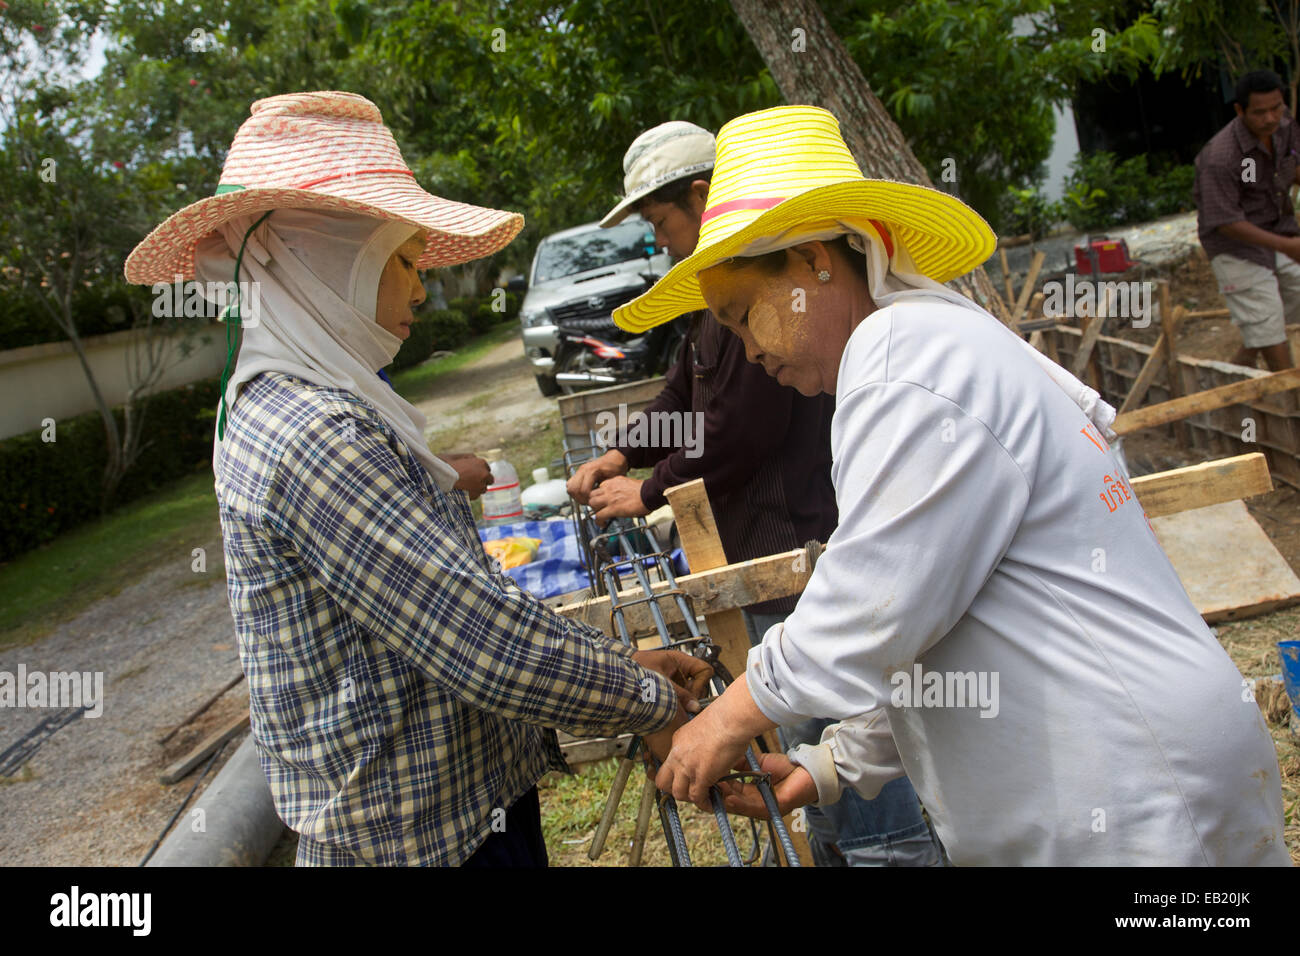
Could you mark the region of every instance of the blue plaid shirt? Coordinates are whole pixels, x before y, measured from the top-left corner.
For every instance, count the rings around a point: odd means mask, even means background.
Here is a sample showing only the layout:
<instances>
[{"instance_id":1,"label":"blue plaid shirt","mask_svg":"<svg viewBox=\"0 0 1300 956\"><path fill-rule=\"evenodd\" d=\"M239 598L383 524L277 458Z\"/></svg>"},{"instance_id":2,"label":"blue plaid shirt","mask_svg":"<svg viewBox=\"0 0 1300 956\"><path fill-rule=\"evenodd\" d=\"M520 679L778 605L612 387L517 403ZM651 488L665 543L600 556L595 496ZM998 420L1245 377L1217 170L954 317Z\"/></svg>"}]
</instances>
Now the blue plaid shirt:
<instances>
[{"instance_id":1,"label":"blue plaid shirt","mask_svg":"<svg viewBox=\"0 0 1300 956\"><path fill-rule=\"evenodd\" d=\"M311 385L284 373L264 373L243 388L215 457L216 481L231 607L251 700L252 729L279 816L302 836L299 863L458 864L474 853L497 819L549 769L567 769L551 727L584 737L651 731L667 725L676 706L670 682L633 662L628 649L594 629L558 616L498 571L483 552L464 493L440 491L378 412L347 391Z\"/></svg>"}]
</instances>

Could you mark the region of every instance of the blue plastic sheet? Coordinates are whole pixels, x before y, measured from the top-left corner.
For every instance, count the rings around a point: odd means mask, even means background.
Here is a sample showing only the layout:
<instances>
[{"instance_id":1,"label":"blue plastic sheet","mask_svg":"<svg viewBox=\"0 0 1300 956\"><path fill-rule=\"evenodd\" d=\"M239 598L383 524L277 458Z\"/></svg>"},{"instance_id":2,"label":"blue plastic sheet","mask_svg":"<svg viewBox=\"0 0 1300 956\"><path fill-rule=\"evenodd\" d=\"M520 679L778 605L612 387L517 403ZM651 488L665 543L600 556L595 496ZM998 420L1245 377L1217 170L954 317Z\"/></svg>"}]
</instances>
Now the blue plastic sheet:
<instances>
[{"instance_id":1,"label":"blue plastic sheet","mask_svg":"<svg viewBox=\"0 0 1300 956\"><path fill-rule=\"evenodd\" d=\"M526 521L495 525L478 529L483 542L506 537L526 537L542 540L535 561L504 571L524 589L538 597L544 599L589 587L589 579L582 562L581 553L572 520L565 519L550 521Z\"/></svg>"},{"instance_id":2,"label":"blue plastic sheet","mask_svg":"<svg viewBox=\"0 0 1300 956\"><path fill-rule=\"evenodd\" d=\"M559 520L515 522L478 528L480 537L483 542L506 537L526 537L542 540L535 561L504 571L525 590L543 599L590 587L589 577L583 565L579 544L572 521L568 518ZM675 573L681 575L690 573L681 548L670 553ZM626 567L620 570L625 577L630 576L632 569ZM646 567L653 567L653 559L646 558ZM632 586L630 579L625 586Z\"/></svg>"}]
</instances>

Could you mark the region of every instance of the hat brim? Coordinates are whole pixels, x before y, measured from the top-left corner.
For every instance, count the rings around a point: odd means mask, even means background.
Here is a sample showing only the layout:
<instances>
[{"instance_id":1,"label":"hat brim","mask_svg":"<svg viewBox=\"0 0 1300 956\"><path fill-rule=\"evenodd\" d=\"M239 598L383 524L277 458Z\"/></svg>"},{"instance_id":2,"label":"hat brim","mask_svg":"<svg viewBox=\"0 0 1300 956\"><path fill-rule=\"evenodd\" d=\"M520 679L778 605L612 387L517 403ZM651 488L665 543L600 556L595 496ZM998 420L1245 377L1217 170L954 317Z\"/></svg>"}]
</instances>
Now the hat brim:
<instances>
[{"instance_id":1,"label":"hat brim","mask_svg":"<svg viewBox=\"0 0 1300 956\"><path fill-rule=\"evenodd\" d=\"M494 254L514 239L525 223L521 214L456 202L428 194L412 179L359 180L348 185L349 195L337 195L323 189L249 188L207 197L180 209L148 234L135 248L126 261L124 271L127 281L136 284L171 283L179 275L183 281L194 278L194 252L197 242L229 220L280 208L303 208L344 211L380 219L405 222L427 233L426 248L415 267L422 269L456 265Z\"/></svg>"},{"instance_id":2,"label":"hat brim","mask_svg":"<svg viewBox=\"0 0 1300 956\"><path fill-rule=\"evenodd\" d=\"M620 223L632 213L636 204L652 192L654 187L646 187L635 191L624 198L603 218L599 222L600 228L609 228Z\"/></svg>"},{"instance_id":3,"label":"hat brim","mask_svg":"<svg viewBox=\"0 0 1300 956\"><path fill-rule=\"evenodd\" d=\"M800 193L759 214L746 226L682 260L645 293L612 313L618 327L638 333L669 321L682 314L706 308L697 277L700 272L736 254L756 240L808 222L857 219L882 221L890 230L895 241L904 245L921 274L942 283L970 271L990 257L996 246L996 235L981 216L960 200L932 188L888 180L864 179L822 186Z\"/></svg>"}]
</instances>

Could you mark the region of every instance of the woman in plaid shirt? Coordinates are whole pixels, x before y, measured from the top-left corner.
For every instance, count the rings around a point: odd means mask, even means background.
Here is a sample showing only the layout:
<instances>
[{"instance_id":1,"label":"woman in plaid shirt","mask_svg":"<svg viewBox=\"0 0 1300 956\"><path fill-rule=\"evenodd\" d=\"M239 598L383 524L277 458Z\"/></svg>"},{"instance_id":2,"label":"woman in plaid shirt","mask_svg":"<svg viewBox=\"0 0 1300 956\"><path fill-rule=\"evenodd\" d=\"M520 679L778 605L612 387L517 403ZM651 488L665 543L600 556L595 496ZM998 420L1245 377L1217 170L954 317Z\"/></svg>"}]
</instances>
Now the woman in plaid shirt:
<instances>
[{"instance_id":1,"label":"woman in plaid shirt","mask_svg":"<svg viewBox=\"0 0 1300 956\"><path fill-rule=\"evenodd\" d=\"M202 278L208 290L238 290L227 328L241 320L244 336L233 374L224 374L214 465L232 613L250 693L253 732L278 813L300 836L298 865L545 865L535 784L547 770L567 770L552 727L587 737L637 731L660 756L709 672L705 664L678 652L635 653L591 628L558 616L493 568L482 549L463 488L483 479L472 458L455 468L428 450L424 418L378 376L410 334L411 308L425 299L417 270L487 256L507 244L523 225L520 215L444 201L418 188L373 103L349 93L309 93L258 100L231 147L217 194L176 213L140 244L126 263L127 279L169 287L173 276Z\"/></svg>"}]
</instances>

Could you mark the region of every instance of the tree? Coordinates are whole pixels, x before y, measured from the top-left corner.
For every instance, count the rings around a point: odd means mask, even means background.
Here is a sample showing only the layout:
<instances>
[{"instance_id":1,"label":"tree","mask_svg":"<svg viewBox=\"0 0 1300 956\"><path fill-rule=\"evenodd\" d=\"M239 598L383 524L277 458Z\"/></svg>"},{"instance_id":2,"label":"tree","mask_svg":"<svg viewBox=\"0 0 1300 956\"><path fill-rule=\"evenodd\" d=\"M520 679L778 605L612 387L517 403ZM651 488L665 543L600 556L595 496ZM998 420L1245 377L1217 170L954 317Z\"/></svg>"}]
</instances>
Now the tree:
<instances>
[{"instance_id":1,"label":"tree","mask_svg":"<svg viewBox=\"0 0 1300 956\"><path fill-rule=\"evenodd\" d=\"M947 0L866 0L837 11L834 1L826 3L827 18L904 134L911 149L941 189L953 192L982 213L999 232L1005 230L1010 190L1041 183L1055 132L1054 108L1070 103L1079 84L1119 75L1132 80L1156 54L1158 35L1154 19L1146 14L1129 19L1125 3L1106 0L1051 2L1044 0L982 0L978 3L952 3Z\"/></svg>"},{"instance_id":2,"label":"tree","mask_svg":"<svg viewBox=\"0 0 1300 956\"><path fill-rule=\"evenodd\" d=\"M81 366L104 427L108 457L101 483L100 509L107 509L122 479L140 454L146 402L177 352L171 345L176 323L157 322L142 291L125 289L120 267L145 222L160 210L161 184L153 167L128 168L131 143L121 130L103 120L99 99L73 78L85 52L86 40L100 24L97 5L67 3L15 8L0 23L0 59L10 80L4 89L5 134L0 144L0 262L11 290L27 293L71 344ZM90 367L80 332L79 302L92 286L117 286L126 294L117 297L135 334L128 357L129 389L121 428ZM178 354L185 355L192 345L182 341Z\"/></svg>"},{"instance_id":3,"label":"tree","mask_svg":"<svg viewBox=\"0 0 1300 956\"><path fill-rule=\"evenodd\" d=\"M788 0L776 10L761 0L730 0L736 13L767 65L787 102L824 107L837 117L847 144L865 175L931 186L931 179L906 142L898 126L889 115L854 60L830 26L816 0ZM992 312L998 300L993 286L982 266L951 282L958 290Z\"/></svg>"},{"instance_id":4,"label":"tree","mask_svg":"<svg viewBox=\"0 0 1300 956\"><path fill-rule=\"evenodd\" d=\"M1163 43L1155 65L1158 72L1177 70L1184 76L1198 76L1207 64L1226 70L1234 80L1249 70L1268 66L1278 59L1286 60L1290 108L1293 114L1297 111L1297 87L1300 82L1300 0L1268 0L1264 2L1243 2L1239 0L1155 0L1153 7L1160 21Z\"/></svg>"}]
</instances>

